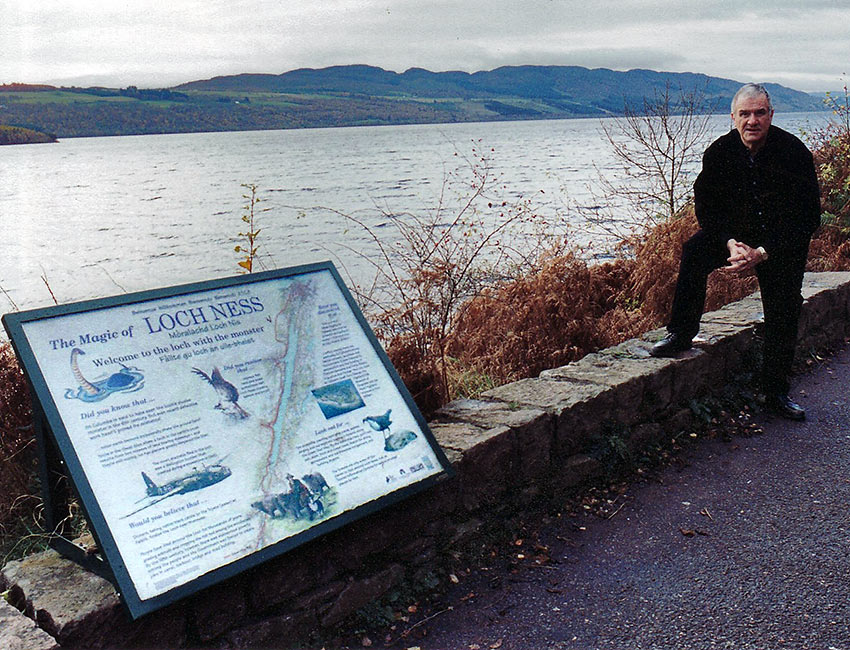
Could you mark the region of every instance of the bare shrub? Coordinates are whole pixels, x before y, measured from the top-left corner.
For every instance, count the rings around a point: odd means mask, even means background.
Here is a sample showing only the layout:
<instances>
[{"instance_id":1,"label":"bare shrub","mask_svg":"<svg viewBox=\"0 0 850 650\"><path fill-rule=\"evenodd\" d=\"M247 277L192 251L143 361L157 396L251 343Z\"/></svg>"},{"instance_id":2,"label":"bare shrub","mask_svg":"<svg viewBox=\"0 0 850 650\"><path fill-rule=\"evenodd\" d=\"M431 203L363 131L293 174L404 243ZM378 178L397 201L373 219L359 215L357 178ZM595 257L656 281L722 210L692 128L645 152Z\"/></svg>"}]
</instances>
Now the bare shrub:
<instances>
[{"instance_id":1,"label":"bare shrub","mask_svg":"<svg viewBox=\"0 0 850 650\"><path fill-rule=\"evenodd\" d=\"M380 222L394 231L394 236L388 237L385 230L379 231L359 216L332 211L367 234L373 249L369 252L337 244L365 262L375 273L369 285L355 283L351 289L385 346L388 355L420 407L426 414L450 399L457 365L448 348L449 334L471 301L499 283L534 272L538 268L542 249L562 250L564 240L553 234L556 228L534 211L528 199L504 199L504 187L489 164L493 151L476 144L469 159L455 172L446 177L437 205L420 213L393 213L382 210Z\"/></svg>"},{"instance_id":2,"label":"bare shrub","mask_svg":"<svg viewBox=\"0 0 850 650\"><path fill-rule=\"evenodd\" d=\"M593 190L596 206L580 211L594 230L606 233L616 241L629 240L634 233L639 235L655 225L676 218L691 199L694 169L707 143L707 131L712 109L701 90L680 88L676 94L668 83L663 90L644 100L641 106L624 105L623 116L601 122L601 128L617 163L616 175L597 169L598 190Z\"/></svg>"}]
</instances>

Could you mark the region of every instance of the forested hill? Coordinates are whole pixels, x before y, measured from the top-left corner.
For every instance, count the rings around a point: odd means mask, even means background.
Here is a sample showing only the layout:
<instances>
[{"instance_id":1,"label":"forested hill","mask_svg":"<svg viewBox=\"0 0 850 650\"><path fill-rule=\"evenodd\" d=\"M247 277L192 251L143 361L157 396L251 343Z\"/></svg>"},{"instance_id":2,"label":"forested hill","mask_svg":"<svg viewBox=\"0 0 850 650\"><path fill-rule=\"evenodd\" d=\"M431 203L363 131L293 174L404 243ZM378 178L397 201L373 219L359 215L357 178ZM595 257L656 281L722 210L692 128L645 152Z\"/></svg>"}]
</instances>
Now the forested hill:
<instances>
[{"instance_id":1,"label":"forested hill","mask_svg":"<svg viewBox=\"0 0 850 650\"><path fill-rule=\"evenodd\" d=\"M400 73L369 66L352 65L315 69L301 69L279 74L243 74L190 82L170 89L108 88L72 88L15 84L0 86L0 125L15 126L55 134L60 137L299 128L314 127L593 117L622 114L625 105L639 110L645 100L669 89L672 96L696 89L705 95L704 110L728 112L730 98L742 82L691 73L666 73L640 69L626 72L568 66L517 66L473 73L457 72L431 72L417 67ZM818 97L773 84L767 84L777 109L782 112L823 110L823 104Z\"/></svg>"},{"instance_id":2,"label":"forested hill","mask_svg":"<svg viewBox=\"0 0 850 650\"><path fill-rule=\"evenodd\" d=\"M692 73L672 73L638 69L622 72L605 69L591 69L575 66L513 66L472 73L455 71L438 73L414 67L400 74L364 64L315 69L303 68L278 75L262 74L242 74L192 82L178 86L177 90L244 92L362 94L383 97L468 100L483 99L512 99L535 100L546 106L576 115L621 114L625 104L639 108L644 97L652 97L669 86L675 95L681 89L703 91L709 104L725 112L732 95L743 82ZM822 110L822 103L811 95L768 82L767 87L778 109L788 111Z\"/></svg>"}]
</instances>

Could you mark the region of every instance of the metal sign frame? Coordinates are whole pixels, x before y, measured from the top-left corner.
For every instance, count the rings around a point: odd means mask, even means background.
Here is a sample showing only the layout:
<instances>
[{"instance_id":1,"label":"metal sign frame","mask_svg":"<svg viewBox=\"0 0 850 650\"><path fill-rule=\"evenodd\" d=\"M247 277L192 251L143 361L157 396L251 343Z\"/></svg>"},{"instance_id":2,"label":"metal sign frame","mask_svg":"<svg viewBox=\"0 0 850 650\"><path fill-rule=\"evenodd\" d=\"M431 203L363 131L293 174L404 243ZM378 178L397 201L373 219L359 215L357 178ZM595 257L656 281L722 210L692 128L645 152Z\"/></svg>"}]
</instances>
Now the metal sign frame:
<instances>
[{"instance_id":1,"label":"metal sign frame","mask_svg":"<svg viewBox=\"0 0 850 650\"><path fill-rule=\"evenodd\" d=\"M40 470L45 503L45 520L47 528L52 531L51 544L57 551L112 581L134 619L165 606L280 555L311 540L427 488L455 473L427 424L332 263L323 262L314 264L230 277L6 314L2 321L30 385L33 397L33 417L38 441ZM385 370L387 383L374 394L393 398L396 410L409 416L411 430L416 429L423 437L410 445L411 453L418 450L435 463L424 476L415 480L401 469L402 479L396 488L388 481L399 480L387 475L388 487L382 492L315 523L311 512L309 526L223 563L154 594L140 593L140 582L127 566L137 560L130 544L117 539L118 519L110 508L98 475L92 471L91 459L81 449L80 422L69 422L68 407L57 395L56 369L52 369L47 350L56 351L55 339L51 350L40 332L68 322L72 317L95 323L129 306L136 310L130 313L152 313L147 305L162 305L164 300L191 299L230 289L257 291L269 286L282 293L281 286L314 279L335 287L341 297L337 308L358 327L355 336L362 337L364 354L374 354L376 366ZM63 518L67 503L75 492L99 549L96 554L69 541ZM386 457L419 436L405 429L399 443L391 445L387 435L390 411L378 417L362 418L374 431L364 426L361 436L384 433ZM205 468L191 477L197 484L197 475L208 471L200 488L175 481L171 486L185 491L170 493L184 496L191 489L193 497L232 471L227 466L215 477ZM336 393L329 396L320 391L342 391L343 396L350 394L354 384L345 380L311 392L316 400L336 398ZM369 412L361 401L343 410L351 421ZM121 391L135 379L133 370L122 364L127 370L115 382ZM272 505L267 521L277 523L284 517L283 506ZM160 503L151 496L162 488L155 486L143 475L148 486L147 498L152 508ZM299 512L307 512L305 504L316 510L318 498L313 490L301 490L310 497ZM331 402L322 406L322 413L329 422L336 413L325 410L339 405ZM223 397L215 409L241 408L234 401L225 403ZM77 379L88 384L82 387L97 391L75 369ZM292 487L300 482L290 474L286 475ZM193 368L211 384L214 378ZM364 472L358 480L375 482ZM252 511L244 516L263 517L262 513ZM331 486L319 487L319 496ZM238 419L241 414L229 412L231 418ZM74 398L69 388L64 397ZM339 496L342 485L333 488ZM258 501L251 507L264 508ZM79 388L80 397L89 397ZM227 394L219 384L220 395ZM330 274L331 281L325 281L325 274ZM154 328L148 319L149 332ZM144 390L156 390L148 385ZM132 481L138 481L134 472Z\"/></svg>"}]
</instances>

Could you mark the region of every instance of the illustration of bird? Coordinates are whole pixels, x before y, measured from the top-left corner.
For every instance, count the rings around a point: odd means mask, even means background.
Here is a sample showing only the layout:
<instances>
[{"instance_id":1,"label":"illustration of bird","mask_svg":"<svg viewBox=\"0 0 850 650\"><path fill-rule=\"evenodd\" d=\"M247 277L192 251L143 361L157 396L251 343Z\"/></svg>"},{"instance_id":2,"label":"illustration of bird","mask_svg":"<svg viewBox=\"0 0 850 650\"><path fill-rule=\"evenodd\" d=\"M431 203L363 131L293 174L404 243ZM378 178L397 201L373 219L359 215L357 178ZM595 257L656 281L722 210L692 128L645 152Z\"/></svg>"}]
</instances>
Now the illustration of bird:
<instances>
[{"instance_id":1,"label":"illustration of bird","mask_svg":"<svg viewBox=\"0 0 850 650\"><path fill-rule=\"evenodd\" d=\"M385 431L390 427L391 423L390 417L391 409L388 409L384 414L375 416L368 416L363 419L363 422L368 424L373 429L376 431Z\"/></svg>"},{"instance_id":2,"label":"illustration of bird","mask_svg":"<svg viewBox=\"0 0 850 650\"><path fill-rule=\"evenodd\" d=\"M212 386L218 395L219 401L214 408L221 410L233 417L243 419L250 416L238 403L239 394L235 386L223 378L218 368L214 367L211 375L208 375L200 369L192 367L192 372L200 376Z\"/></svg>"}]
</instances>

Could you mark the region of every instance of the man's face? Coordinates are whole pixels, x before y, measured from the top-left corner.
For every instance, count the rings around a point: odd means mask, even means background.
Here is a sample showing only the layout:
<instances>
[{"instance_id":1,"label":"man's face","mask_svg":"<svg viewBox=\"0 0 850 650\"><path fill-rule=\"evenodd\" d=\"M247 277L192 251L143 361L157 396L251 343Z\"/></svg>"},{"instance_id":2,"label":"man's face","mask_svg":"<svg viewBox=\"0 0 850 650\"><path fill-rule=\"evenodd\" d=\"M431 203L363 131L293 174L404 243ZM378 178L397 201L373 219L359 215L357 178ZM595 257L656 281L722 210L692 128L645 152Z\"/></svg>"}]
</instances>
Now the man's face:
<instances>
[{"instance_id":1,"label":"man's face","mask_svg":"<svg viewBox=\"0 0 850 650\"><path fill-rule=\"evenodd\" d=\"M774 113L769 107L767 98L761 95L747 97L738 98L732 116L733 122L745 146L753 153L759 150L764 143Z\"/></svg>"}]
</instances>

